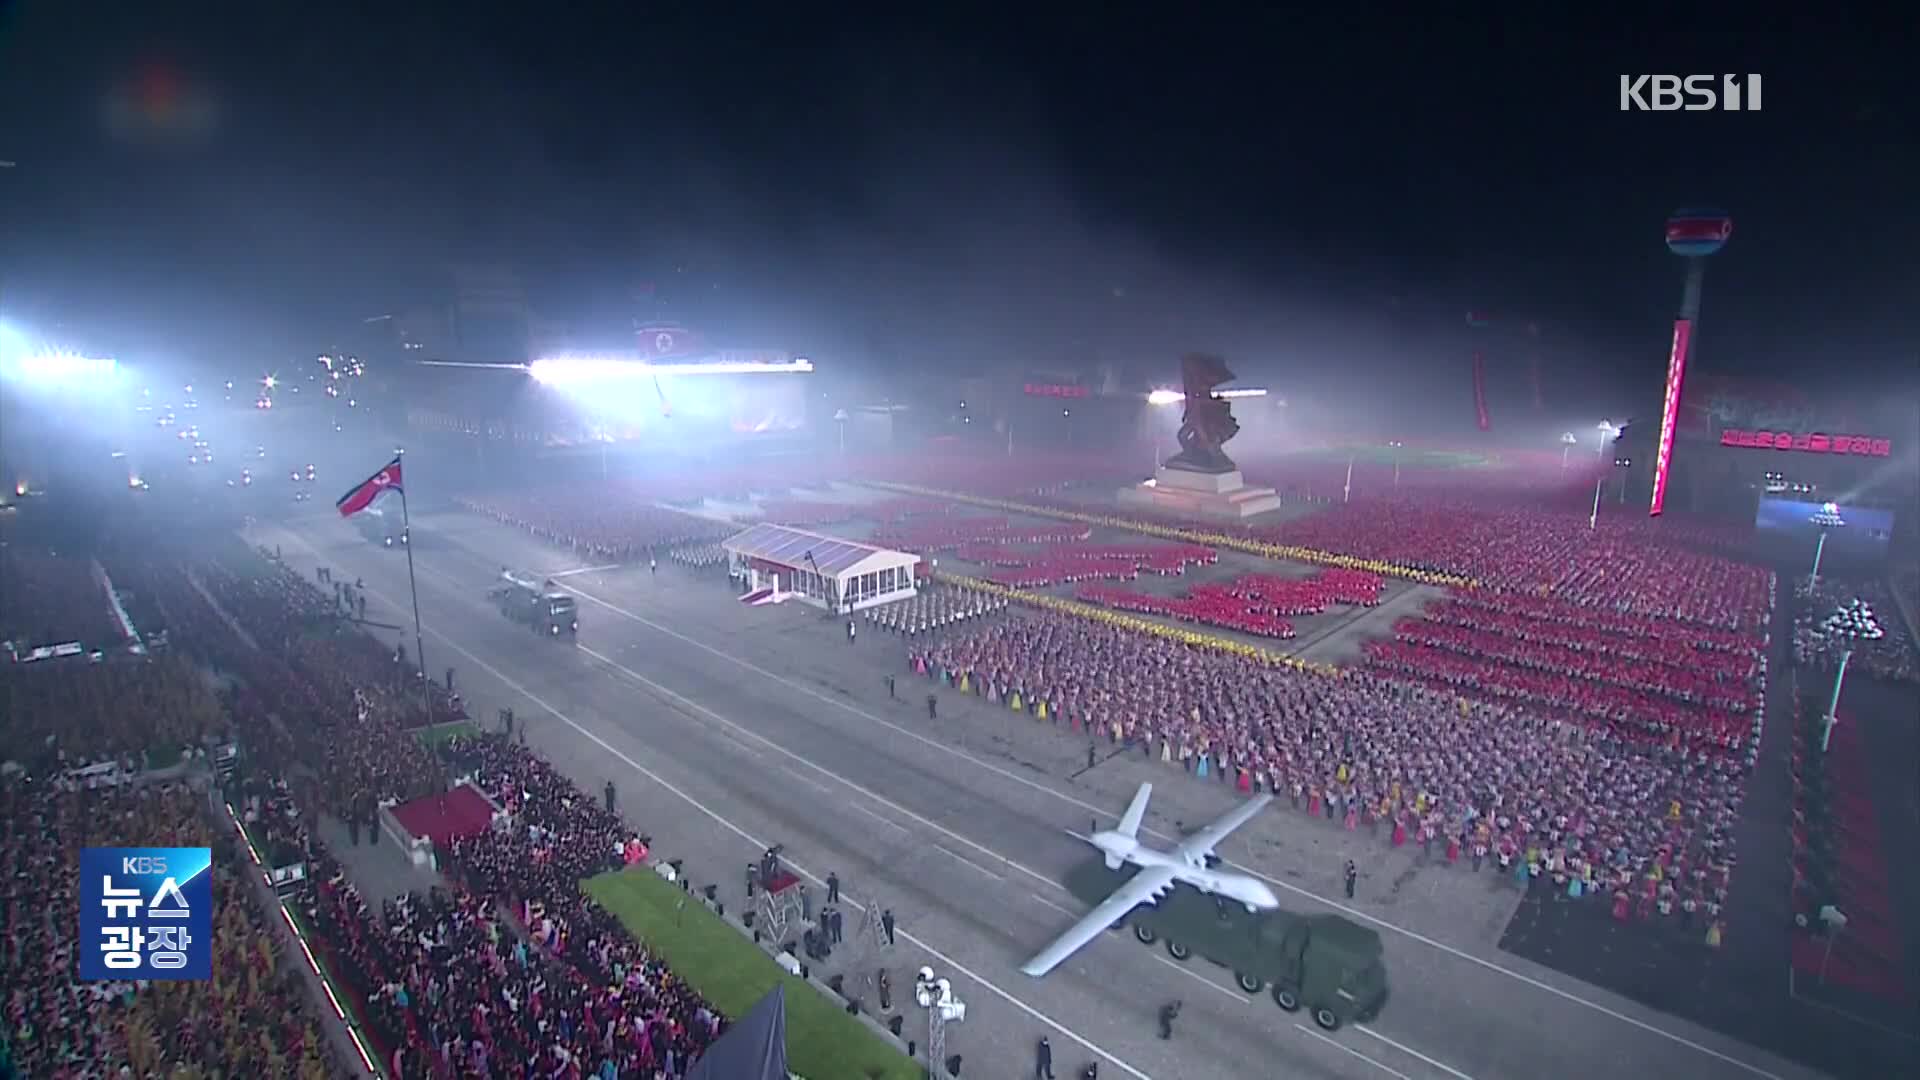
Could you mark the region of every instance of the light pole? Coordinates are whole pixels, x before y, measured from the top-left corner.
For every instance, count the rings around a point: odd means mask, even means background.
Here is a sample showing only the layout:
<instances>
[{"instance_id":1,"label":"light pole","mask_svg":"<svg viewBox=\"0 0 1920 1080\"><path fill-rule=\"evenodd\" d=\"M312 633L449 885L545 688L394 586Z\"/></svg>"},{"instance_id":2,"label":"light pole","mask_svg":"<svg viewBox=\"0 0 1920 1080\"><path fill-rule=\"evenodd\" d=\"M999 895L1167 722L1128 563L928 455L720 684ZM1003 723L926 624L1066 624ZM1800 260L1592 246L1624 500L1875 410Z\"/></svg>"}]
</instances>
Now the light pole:
<instances>
[{"instance_id":1,"label":"light pole","mask_svg":"<svg viewBox=\"0 0 1920 1080\"><path fill-rule=\"evenodd\" d=\"M1402 441L1395 440L1388 443L1393 452L1393 486L1397 489L1400 479L1400 451L1404 445Z\"/></svg>"},{"instance_id":2,"label":"light pole","mask_svg":"<svg viewBox=\"0 0 1920 1080\"><path fill-rule=\"evenodd\" d=\"M1607 442L1618 434L1620 429L1607 420L1603 420L1598 424L1599 444L1597 448L1597 457L1604 458ZM1596 530L1598 512L1605 476L1604 469L1596 478L1593 501L1589 524L1590 530Z\"/></svg>"},{"instance_id":3,"label":"light pole","mask_svg":"<svg viewBox=\"0 0 1920 1080\"><path fill-rule=\"evenodd\" d=\"M838 436L839 452L844 455L846 448L845 436L846 432L846 427L849 417L845 409L837 409L833 417L838 429Z\"/></svg>"},{"instance_id":4,"label":"light pole","mask_svg":"<svg viewBox=\"0 0 1920 1080\"><path fill-rule=\"evenodd\" d=\"M1810 585L1817 586L1819 573L1825 545L1829 534L1832 529L1844 527L1846 523L1840 514L1836 503L1829 501L1822 506L1821 510L1810 516L1809 521L1820 530L1811 572Z\"/></svg>"},{"instance_id":5,"label":"light pole","mask_svg":"<svg viewBox=\"0 0 1920 1080\"><path fill-rule=\"evenodd\" d=\"M1624 506L1626 502L1626 489L1629 477L1628 471L1631 467L1631 458L1616 458L1615 465L1622 470L1618 487L1618 502Z\"/></svg>"},{"instance_id":6,"label":"light pole","mask_svg":"<svg viewBox=\"0 0 1920 1080\"><path fill-rule=\"evenodd\" d=\"M1565 470L1568 466L1568 462L1571 449L1577 444L1578 440L1572 431L1567 431L1559 438L1563 446L1562 469Z\"/></svg>"},{"instance_id":7,"label":"light pole","mask_svg":"<svg viewBox=\"0 0 1920 1080\"><path fill-rule=\"evenodd\" d=\"M1837 708L1841 698L1848 667L1856 642L1877 640L1885 636L1869 605L1856 597L1839 607L1820 624L1822 637L1844 641L1840 662L1827 710L1822 720L1821 750L1824 755L1828 747L1832 731L1837 721Z\"/></svg>"},{"instance_id":8,"label":"light pole","mask_svg":"<svg viewBox=\"0 0 1920 1080\"><path fill-rule=\"evenodd\" d=\"M1354 457L1350 454L1346 470L1345 479L1343 487L1343 503L1350 502Z\"/></svg>"}]
</instances>

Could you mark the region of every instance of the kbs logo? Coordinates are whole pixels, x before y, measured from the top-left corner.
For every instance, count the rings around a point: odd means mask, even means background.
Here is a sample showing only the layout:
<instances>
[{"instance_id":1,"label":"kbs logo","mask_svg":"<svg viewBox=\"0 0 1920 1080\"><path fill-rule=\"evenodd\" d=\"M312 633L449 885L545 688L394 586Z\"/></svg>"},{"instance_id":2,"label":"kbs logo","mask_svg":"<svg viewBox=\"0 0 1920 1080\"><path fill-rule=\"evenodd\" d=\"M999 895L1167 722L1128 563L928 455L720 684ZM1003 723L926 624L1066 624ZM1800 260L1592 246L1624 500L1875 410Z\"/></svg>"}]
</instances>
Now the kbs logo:
<instances>
[{"instance_id":1,"label":"kbs logo","mask_svg":"<svg viewBox=\"0 0 1920 1080\"><path fill-rule=\"evenodd\" d=\"M1619 75L1620 111L1762 111L1762 76L1754 74L1743 75Z\"/></svg>"},{"instance_id":2,"label":"kbs logo","mask_svg":"<svg viewBox=\"0 0 1920 1080\"><path fill-rule=\"evenodd\" d=\"M211 977L212 897L210 848L85 848L81 850L79 966L82 980L206 980Z\"/></svg>"}]
</instances>

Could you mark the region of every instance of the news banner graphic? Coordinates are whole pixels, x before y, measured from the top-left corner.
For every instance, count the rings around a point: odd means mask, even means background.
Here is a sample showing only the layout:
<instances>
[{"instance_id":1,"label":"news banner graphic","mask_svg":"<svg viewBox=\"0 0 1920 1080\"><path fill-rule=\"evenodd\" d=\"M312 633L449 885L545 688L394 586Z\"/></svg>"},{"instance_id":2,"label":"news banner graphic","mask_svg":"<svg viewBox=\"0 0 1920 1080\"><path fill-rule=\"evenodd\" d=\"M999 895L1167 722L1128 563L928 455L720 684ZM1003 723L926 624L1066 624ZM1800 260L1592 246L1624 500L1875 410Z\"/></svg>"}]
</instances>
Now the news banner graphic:
<instances>
[{"instance_id":1,"label":"news banner graphic","mask_svg":"<svg viewBox=\"0 0 1920 1080\"><path fill-rule=\"evenodd\" d=\"M111 848L82 848L80 864L80 976L83 981L204 980L211 979L212 919L211 848Z\"/></svg>"}]
</instances>

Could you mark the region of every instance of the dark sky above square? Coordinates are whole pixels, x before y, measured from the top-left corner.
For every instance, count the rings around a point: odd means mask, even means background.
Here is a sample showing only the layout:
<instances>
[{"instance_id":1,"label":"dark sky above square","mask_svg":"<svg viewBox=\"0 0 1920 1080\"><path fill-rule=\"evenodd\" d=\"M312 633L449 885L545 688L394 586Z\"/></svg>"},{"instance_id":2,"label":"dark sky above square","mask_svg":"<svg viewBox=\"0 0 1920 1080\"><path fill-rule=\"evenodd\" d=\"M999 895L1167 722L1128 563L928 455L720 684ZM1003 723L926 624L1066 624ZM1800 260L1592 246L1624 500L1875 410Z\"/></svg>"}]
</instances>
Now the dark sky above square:
<instances>
[{"instance_id":1,"label":"dark sky above square","mask_svg":"<svg viewBox=\"0 0 1920 1080\"><path fill-rule=\"evenodd\" d=\"M1276 371L1322 362L1349 341L1385 366L1406 342L1460 333L1466 308L1545 327L1569 364L1637 380L1658 367L1682 272L1659 238L1663 217L1678 206L1725 206L1737 231L1708 274L1704 346L1724 370L1899 373L1917 364L1916 100L1905 62L1914 36L1894 15L1823 13L1753 31L1669 15L1595 18L1591 24L1374 13L1211 20L1178 8L995 9L969 19L914 20L769 9L693 15L694 5L199 5L16 3L0 14L0 160L0 216L10 307L199 349L226 333L269 347L421 298L449 259L505 261L521 267L542 308L583 328L620 326L635 282L683 280L691 317L743 336L928 359L979 349L1125 361L1202 344ZM1620 112L1621 73L1763 73L1764 112Z\"/></svg>"}]
</instances>

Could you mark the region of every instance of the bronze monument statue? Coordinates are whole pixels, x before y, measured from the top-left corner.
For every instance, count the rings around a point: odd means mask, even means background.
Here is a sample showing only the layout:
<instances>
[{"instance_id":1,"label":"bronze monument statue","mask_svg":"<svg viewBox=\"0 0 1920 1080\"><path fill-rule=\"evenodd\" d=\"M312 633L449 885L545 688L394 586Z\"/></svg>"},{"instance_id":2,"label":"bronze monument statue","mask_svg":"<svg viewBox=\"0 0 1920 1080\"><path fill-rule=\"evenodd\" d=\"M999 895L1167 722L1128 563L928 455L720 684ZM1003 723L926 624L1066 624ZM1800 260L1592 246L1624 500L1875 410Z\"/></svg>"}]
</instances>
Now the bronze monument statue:
<instances>
[{"instance_id":1,"label":"bronze monument statue","mask_svg":"<svg viewBox=\"0 0 1920 1080\"><path fill-rule=\"evenodd\" d=\"M1203 354L1190 354L1181 360L1184 407L1183 421L1177 436L1182 450L1164 463L1166 468L1211 474L1234 472L1238 467L1223 451L1222 446L1239 432L1239 424L1232 416L1229 401L1213 394L1214 388L1236 377L1221 357Z\"/></svg>"}]
</instances>

